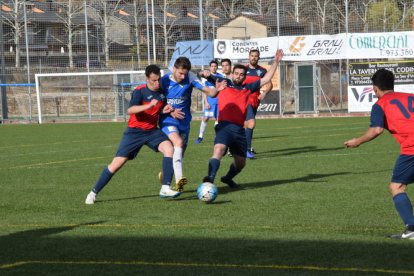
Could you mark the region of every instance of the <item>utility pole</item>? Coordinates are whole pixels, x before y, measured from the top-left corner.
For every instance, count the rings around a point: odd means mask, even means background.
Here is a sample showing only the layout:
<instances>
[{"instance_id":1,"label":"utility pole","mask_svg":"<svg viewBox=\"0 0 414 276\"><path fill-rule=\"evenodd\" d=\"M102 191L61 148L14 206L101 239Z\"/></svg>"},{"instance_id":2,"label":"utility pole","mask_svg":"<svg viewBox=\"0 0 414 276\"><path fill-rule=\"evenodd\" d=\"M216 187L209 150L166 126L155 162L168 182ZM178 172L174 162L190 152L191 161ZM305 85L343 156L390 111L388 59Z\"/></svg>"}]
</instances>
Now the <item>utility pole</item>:
<instances>
[{"instance_id":1,"label":"utility pole","mask_svg":"<svg viewBox=\"0 0 414 276\"><path fill-rule=\"evenodd\" d=\"M0 51L1 58L0 64L1 62L0 68L1 72L0 79L0 83L2 84L1 89L1 101L2 119L0 122L1 123L6 119L8 119L8 109L6 87L2 85L6 83L5 61L4 41L3 30L3 12L4 11L0 10Z\"/></svg>"}]
</instances>

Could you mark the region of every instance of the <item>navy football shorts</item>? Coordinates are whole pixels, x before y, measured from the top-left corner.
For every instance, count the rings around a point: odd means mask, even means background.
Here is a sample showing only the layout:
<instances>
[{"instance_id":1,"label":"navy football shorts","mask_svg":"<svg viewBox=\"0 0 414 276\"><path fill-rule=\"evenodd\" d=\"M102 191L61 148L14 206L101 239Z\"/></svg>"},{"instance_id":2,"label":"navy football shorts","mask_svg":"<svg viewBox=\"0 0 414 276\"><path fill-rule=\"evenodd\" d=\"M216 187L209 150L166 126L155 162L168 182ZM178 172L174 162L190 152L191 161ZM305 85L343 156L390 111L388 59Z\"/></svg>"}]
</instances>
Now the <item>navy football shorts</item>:
<instances>
[{"instance_id":1,"label":"navy football shorts","mask_svg":"<svg viewBox=\"0 0 414 276\"><path fill-rule=\"evenodd\" d=\"M230 151L233 155L237 155L242 157L246 157L247 147L247 143L245 133L245 129L241 126L229 122L223 121L217 124L215 128L216 135L215 139L214 144L223 144L229 147Z\"/></svg>"},{"instance_id":2,"label":"navy football shorts","mask_svg":"<svg viewBox=\"0 0 414 276\"><path fill-rule=\"evenodd\" d=\"M397 159L395 163L395 164L391 181L396 183L409 184L414 182L414 155L400 155Z\"/></svg>"},{"instance_id":3,"label":"navy football shorts","mask_svg":"<svg viewBox=\"0 0 414 276\"><path fill-rule=\"evenodd\" d=\"M134 159L140 150L143 145L146 145L154 151L158 152L158 145L164 141L168 140L168 138L162 131L158 129L150 130L145 131L140 129L134 128L127 128L123 135L123 136L116 154L117 157L126 157L130 160Z\"/></svg>"},{"instance_id":4,"label":"navy football shorts","mask_svg":"<svg viewBox=\"0 0 414 276\"><path fill-rule=\"evenodd\" d=\"M257 109L253 108L252 105L249 104L247 108L247 112L245 121L252 120L250 119L255 119L255 117L257 113Z\"/></svg>"}]
</instances>

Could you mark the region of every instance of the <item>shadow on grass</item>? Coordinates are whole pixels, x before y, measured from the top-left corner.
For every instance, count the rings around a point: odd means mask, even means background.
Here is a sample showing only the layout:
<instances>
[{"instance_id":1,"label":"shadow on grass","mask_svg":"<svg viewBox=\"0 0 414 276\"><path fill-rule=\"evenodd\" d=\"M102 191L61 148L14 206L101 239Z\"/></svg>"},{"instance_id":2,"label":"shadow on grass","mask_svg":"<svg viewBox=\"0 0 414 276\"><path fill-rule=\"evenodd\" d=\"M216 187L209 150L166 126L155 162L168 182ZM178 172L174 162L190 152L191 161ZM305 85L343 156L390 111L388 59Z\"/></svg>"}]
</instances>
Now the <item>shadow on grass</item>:
<instances>
[{"instance_id":1,"label":"shadow on grass","mask_svg":"<svg viewBox=\"0 0 414 276\"><path fill-rule=\"evenodd\" d=\"M288 184L294 183L298 182L298 183L302 182L309 183L314 183L327 182L323 179L328 177L342 175L350 174L350 172L335 172L337 173L317 174L309 174L305 176L294 178L282 179L278 179L266 181L246 183L239 183L242 187L238 189L231 189L228 187L219 187L219 194L225 194L230 192L234 192L246 189L254 189L267 187L272 186Z\"/></svg>"},{"instance_id":2,"label":"shadow on grass","mask_svg":"<svg viewBox=\"0 0 414 276\"><path fill-rule=\"evenodd\" d=\"M299 154L306 153L310 153L332 151L342 150L346 148L344 147L323 148L319 148L315 146L304 146L306 147L288 148L284 149L272 150L260 152L255 155L256 159L280 156L286 156Z\"/></svg>"},{"instance_id":3,"label":"shadow on grass","mask_svg":"<svg viewBox=\"0 0 414 276\"><path fill-rule=\"evenodd\" d=\"M0 274L5 275L49 275L53 274L66 275L90 275L95 272L101 275L132 275L213 275L278 275L282 274L297 275L365 275L414 273L414 264L411 257L413 245L411 241L392 241L385 238L379 242L344 240L324 240L300 239L297 232L290 233L288 238L261 239L237 238L205 238L201 237L177 238L159 235L147 236L138 232L132 237L119 235L109 236L102 236L102 228L94 228L99 222L72 226L35 229L13 233L0 237ZM74 235L70 236L70 231L81 228L85 236ZM275 231L271 229L262 231Z\"/></svg>"},{"instance_id":4,"label":"shadow on grass","mask_svg":"<svg viewBox=\"0 0 414 276\"><path fill-rule=\"evenodd\" d=\"M151 195L147 195L131 197L123 198L118 198L108 199L100 200L99 197L95 203L96 204L107 202L125 201L132 200L140 199L151 198L158 198L159 196L158 194L155 194Z\"/></svg>"},{"instance_id":5,"label":"shadow on grass","mask_svg":"<svg viewBox=\"0 0 414 276\"><path fill-rule=\"evenodd\" d=\"M256 136L255 135L254 140L266 139L273 138L284 138L289 136L287 135L263 135L261 136Z\"/></svg>"}]
</instances>

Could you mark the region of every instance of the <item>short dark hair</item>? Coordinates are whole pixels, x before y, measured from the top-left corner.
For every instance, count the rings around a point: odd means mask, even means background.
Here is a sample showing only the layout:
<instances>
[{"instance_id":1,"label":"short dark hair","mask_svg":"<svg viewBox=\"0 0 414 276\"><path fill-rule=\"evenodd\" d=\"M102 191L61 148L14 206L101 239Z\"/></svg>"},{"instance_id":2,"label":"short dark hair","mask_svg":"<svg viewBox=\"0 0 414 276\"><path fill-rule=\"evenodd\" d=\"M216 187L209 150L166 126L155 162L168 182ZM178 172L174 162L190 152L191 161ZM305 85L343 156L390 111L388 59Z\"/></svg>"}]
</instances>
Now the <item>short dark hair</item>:
<instances>
[{"instance_id":1,"label":"short dark hair","mask_svg":"<svg viewBox=\"0 0 414 276\"><path fill-rule=\"evenodd\" d=\"M257 52L259 55L260 57L260 51L257 49L252 49L249 51L249 55L254 52Z\"/></svg>"},{"instance_id":2,"label":"short dark hair","mask_svg":"<svg viewBox=\"0 0 414 276\"><path fill-rule=\"evenodd\" d=\"M210 65L214 64L218 65L218 62L215 60L211 60L213 61L210 61L209 65L212 66Z\"/></svg>"},{"instance_id":3,"label":"short dark hair","mask_svg":"<svg viewBox=\"0 0 414 276\"><path fill-rule=\"evenodd\" d=\"M147 78L149 78L151 74L161 75L161 71L159 67L157 65L153 64L149 65L148 65L145 70L145 74Z\"/></svg>"},{"instance_id":4,"label":"short dark hair","mask_svg":"<svg viewBox=\"0 0 414 276\"><path fill-rule=\"evenodd\" d=\"M387 90L394 90L394 76L393 72L390 71L385 69L379 69L379 70L375 72L371 79L374 86L376 86L380 89L384 91Z\"/></svg>"},{"instance_id":5,"label":"short dark hair","mask_svg":"<svg viewBox=\"0 0 414 276\"><path fill-rule=\"evenodd\" d=\"M182 69L191 70L191 63L189 59L186 57L182 56L178 58L177 58L174 64L174 67L178 69Z\"/></svg>"},{"instance_id":6,"label":"short dark hair","mask_svg":"<svg viewBox=\"0 0 414 276\"><path fill-rule=\"evenodd\" d=\"M231 67L232 63L230 59L226 58L225 58L221 60L220 64L221 64L222 66L223 62L228 62Z\"/></svg>"},{"instance_id":7,"label":"short dark hair","mask_svg":"<svg viewBox=\"0 0 414 276\"><path fill-rule=\"evenodd\" d=\"M240 64L236 64L233 68L232 72L234 73L235 69L243 69L245 73L246 71L247 73L247 69L245 65Z\"/></svg>"}]
</instances>

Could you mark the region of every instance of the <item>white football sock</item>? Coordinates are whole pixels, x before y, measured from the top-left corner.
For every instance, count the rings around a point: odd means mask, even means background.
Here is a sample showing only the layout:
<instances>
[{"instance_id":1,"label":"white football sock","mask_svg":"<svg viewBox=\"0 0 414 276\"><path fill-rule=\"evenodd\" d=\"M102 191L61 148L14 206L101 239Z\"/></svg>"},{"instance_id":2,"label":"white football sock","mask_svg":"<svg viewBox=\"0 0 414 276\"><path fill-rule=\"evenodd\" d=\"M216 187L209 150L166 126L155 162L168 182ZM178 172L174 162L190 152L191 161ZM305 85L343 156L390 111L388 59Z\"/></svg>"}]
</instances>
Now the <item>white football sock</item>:
<instances>
[{"instance_id":1,"label":"white football sock","mask_svg":"<svg viewBox=\"0 0 414 276\"><path fill-rule=\"evenodd\" d=\"M173 160L173 167L175 178L176 184L183 176L182 161L182 157L183 149L179 147L174 147Z\"/></svg>"},{"instance_id":2,"label":"white football sock","mask_svg":"<svg viewBox=\"0 0 414 276\"><path fill-rule=\"evenodd\" d=\"M207 122L201 121L199 136L201 138L203 138L203 135L207 126Z\"/></svg>"}]
</instances>

